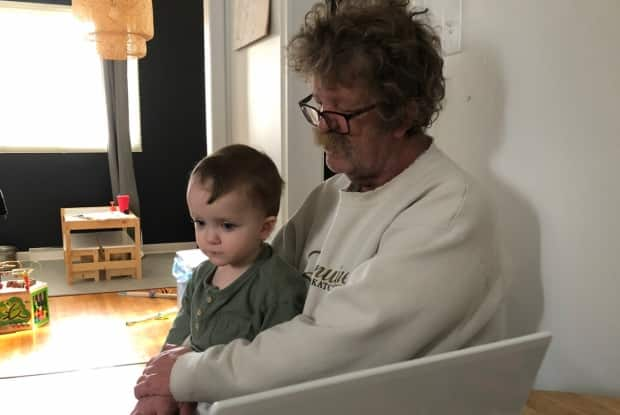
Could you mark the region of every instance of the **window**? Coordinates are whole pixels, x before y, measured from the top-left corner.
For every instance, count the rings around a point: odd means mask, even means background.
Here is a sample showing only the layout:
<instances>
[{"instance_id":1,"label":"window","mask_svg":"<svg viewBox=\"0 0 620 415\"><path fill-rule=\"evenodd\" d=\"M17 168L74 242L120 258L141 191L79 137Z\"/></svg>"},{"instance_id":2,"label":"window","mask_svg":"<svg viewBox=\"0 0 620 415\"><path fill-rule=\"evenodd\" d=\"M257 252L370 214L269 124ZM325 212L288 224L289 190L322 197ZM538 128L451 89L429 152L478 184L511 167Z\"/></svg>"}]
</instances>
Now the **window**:
<instances>
[{"instance_id":1,"label":"window","mask_svg":"<svg viewBox=\"0 0 620 415\"><path fill-rule=\"evenodd\" d=\"M0 1L0 55L2 59L0 70L0 152L102 152L107 150L108 135L107 116L102 65L93 43L86 40L78 21L72 15L70 6L66 6ZM130 132L133 150L140 150L140 126L137 60L128 60L128 75Z\"/></svg>"}]
</instances>

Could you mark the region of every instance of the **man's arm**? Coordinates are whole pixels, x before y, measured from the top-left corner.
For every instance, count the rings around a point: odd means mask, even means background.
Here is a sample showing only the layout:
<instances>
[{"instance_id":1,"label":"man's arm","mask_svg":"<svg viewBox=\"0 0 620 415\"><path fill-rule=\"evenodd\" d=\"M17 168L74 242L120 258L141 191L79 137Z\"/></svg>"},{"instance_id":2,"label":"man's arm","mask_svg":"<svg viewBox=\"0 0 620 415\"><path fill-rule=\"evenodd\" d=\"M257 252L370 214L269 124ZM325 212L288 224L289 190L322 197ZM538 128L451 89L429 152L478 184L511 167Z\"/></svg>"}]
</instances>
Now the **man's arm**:
<instances>
[{"instance_id":1,"label":"man's arm","mask_svg":"<svg viewBox=\"0 0 620 415\"><path fill-rule=\"evenodd\" d=\"M273 274L264 278L270 282L269 292L266 298L267 303L264 316L260 330L262 331L276 325L289 320L301 313L307 292L307 283L299 272L276 257L268 269L261 271ZM158 355L149 362L138 382L135 392L137 398L158 395L166 395L172 399L168 388L169 374L172 366L178 357L190 350L185 348L177 348L167 344L163 350L177 349L171 353Z\"/></svg>"},{"instance_id":2,"label":"man's arm","mask_svg":"<svg viewBox=\"0 0 620 415\"><path fill-rule=\"evenodd\" d=\"M191 351L190 347L184 346L173 347L171 348L166 346L165 349L156 356L150 359L138 380L134 390L135 397L140 400L147 397L154 396L159 396L172 398L169 387L170 375L171 370L178 357Z\"/></svg>"}]
</instances>

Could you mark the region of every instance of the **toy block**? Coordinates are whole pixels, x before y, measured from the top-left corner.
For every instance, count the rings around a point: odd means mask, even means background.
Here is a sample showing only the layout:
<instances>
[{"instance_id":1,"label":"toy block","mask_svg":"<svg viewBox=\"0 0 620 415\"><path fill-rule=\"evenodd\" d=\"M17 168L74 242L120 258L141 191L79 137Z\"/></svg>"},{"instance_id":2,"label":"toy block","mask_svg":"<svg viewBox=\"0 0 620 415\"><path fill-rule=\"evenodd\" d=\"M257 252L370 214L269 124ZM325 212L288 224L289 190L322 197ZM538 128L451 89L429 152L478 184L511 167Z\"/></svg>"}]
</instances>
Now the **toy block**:
<instances>
[{"instance_id":1,"label":"toy block","mask_svg":"<svg viewBox=\"0 0 620 415\"><path fill-rule=\"evenodd\" d=\"M38 280L28 288L23 280L5 280L0 283L0 334L16 332L16 331L29 330L43 326L49 322L48 290L47 284Z\"/></svg>"}]
</instances>

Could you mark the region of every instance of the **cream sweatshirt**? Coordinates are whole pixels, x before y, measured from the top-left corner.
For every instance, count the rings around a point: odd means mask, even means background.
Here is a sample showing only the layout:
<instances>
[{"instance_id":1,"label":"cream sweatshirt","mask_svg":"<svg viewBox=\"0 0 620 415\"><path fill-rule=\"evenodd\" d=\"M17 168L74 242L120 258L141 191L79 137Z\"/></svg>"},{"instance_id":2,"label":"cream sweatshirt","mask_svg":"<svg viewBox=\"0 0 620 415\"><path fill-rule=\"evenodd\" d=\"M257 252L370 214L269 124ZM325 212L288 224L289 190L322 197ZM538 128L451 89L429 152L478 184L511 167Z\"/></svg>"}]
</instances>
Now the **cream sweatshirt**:
<instances>
[{"instance_id":1,"label":"cream sweatshirt","mask_svg":"<svg viewBox=\"0 0 620 415\"><path fill-rule=\"evenodd\" d=\"M209 402L328 376L456 349L501 338L503 329L502 315L499 311L504 295L503 283L498 265L491 213L474 182L435 146L431 147L402 173L381 187L369 192L348 192L349 180L343 175L334 176L316 188L291 220L280 231L272 244L276 251L310 278L311 284L302 315L260 333L252 342L239 339L226 345L214 346L201 353L191 352L180 357L173 367L170 388L176 400Z\"/></svg>"}]
</instances>

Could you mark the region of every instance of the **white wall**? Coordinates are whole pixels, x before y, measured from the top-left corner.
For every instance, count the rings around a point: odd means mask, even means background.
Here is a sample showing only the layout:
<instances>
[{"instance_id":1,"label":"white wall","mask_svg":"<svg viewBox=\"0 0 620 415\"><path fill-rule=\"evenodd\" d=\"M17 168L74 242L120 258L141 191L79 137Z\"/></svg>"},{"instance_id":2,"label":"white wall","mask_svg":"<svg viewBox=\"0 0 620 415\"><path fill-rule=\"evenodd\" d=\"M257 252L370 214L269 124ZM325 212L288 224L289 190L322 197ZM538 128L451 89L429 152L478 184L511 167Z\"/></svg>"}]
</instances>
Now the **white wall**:
<instances>
[{"instance_id":1,"label":"white wall","mask_svg":"<svg viewBox=\"0 0 620 415\"><path fill-rule=\"evenodd\" d=\"M323 152L314 144L312 131L299 109L298 102L311 91L310 85L303 79L288 69L284 57L281 70L283 87L282 106L284 113L282 121L284 160L284 168L287 183L286 192L286 206L288 218L295 213L312 189L318 185L323 179ZM315 2L314 0L282 0L282 52L302 24L306 13Z\"/></svg>"},{"instance_id":2,"label":"white wall","mask_svg":"<svg viewBox=\"0 0 620 415\"><path fill-rule=\"evenodd\" d=\"M212 133L209 139L209 151L230 143L245 143L266 152L276 163L286 183L281 208L281 221L285 220L295 212L305 197L322 179L322 153L312 142L311 132L298 109L297 101L307 94L308 88L303 81L289 71L284 64L285 47L290 37L301 25L305 13L314 2L310 0L271 0L270 12L269 35L246 47L236 51L232 50L231 41L234 31L232 15L233 1L215 0L205 0L206 44L210 50L205 55L207 59L206 69L212 68L212 72L207 74L207 114L208 132Z\"/></svg>"},{"instance_id":3,"label":"white wall","mask_svg":"<svg viewBox=\"0 0 620 415\"><path fill-rule=\"evenodd\" d=\"M249 46L236 51L229 49L229 81L231 105L230 109L231 127L231 142L248 144L264 151L272 157L277 166L282 167L281 140L281 119L280 98L281 94L280 23L280 0L271 0L270 19L270 34ZM234 20L230 18L228 28L228 39L232 38L235 29ZM231 16L233 1L227 1L227 15Z\"/></svg>"},{"instance_id":4,"label":"white wall","mask_svg":"<svg viewBox=\"0 0 620 415\"><path fill-rule=\"evenodd\" d=\"M618 181L620 174L620 25L620 0L579 1L575 0L463 0L463 53L447 58L448 91L446 108L432 132L440 146L484 183L497 209L507 273L513 282L509 304L510 332L515 336L542 328L552 331L554 338L538 378L537 388L620 395L620 218L620 195Z\"/></svg>"}]
</instances>

